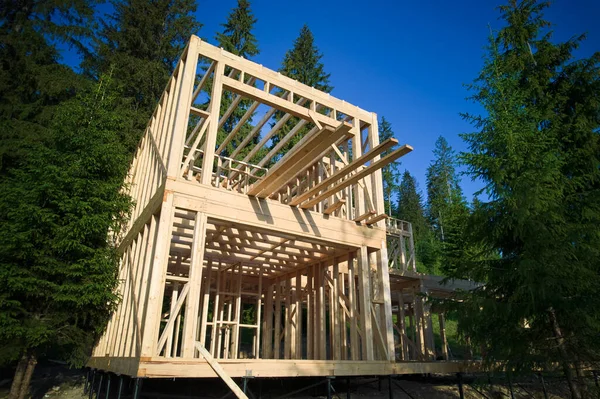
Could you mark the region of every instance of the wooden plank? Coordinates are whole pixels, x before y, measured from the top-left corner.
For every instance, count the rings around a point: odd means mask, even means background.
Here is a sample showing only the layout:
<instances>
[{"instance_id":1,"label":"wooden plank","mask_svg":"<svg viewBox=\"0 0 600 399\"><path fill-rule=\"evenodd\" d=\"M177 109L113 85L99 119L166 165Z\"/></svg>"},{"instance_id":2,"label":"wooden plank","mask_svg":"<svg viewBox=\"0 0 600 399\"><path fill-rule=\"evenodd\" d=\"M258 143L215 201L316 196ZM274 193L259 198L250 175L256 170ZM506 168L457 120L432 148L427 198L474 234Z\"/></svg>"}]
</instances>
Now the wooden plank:
<instances>
[{"instance_id":1,"label":"wooden plank","mask_svg":"<svg viewBox=\"0 0 600 399\"><path fill-rule=\"evenodd\" d=\"M369 264L367 247L363 246L357 251L359 286L359 302L361 314L360 318L362 335L362 360L374 360L373 334L371 312L370 304L371 300L370 264Z\"/></svg>"},{"instance_id":2,"label":"wooden plank","mask_svg":"<svg viewBox=\"0 0 600 399\"><path fill-rule=\"evenodd\" d=\"M232 391L239 399L248 399L248 398L235 382L231 378L223 369L221 366L201 344L200 346L197 342L196 347L200 353L210 366Z\"/></svg>"},{"instance_id":3,"label":"wooden plank","mask_svg":"<svg viewBox=\"0 0 600 399\"><path fill-rule=\"evenodd\" d=\"M198 56L197 43L199 39L192 37L185 55L185 62L182 57L180 61L180 73L179 86L177 90L177 96L172 131L168 131L170 142L166 147L168 156L162 158L166 158L167 172L167 176L175 178L178 174L181 160L183 156L183 148L189 120L190 108L196 71Z\"/></svg>"},{"instance_id":4,"label":"wooden plank","mask_svg":"<svg viewBox=\"0 0 600 399\"><path fill-rule=\"evenodd\" d=\"M370 218L366 220L365 224L369 226L375 224L380 221L386 219L390 217L384 213L377 215Z\"/></svg>"},{"instance_id":5,"label":"wooden plank","mask_svg":"<svg viewBox=\"0 0 600 399\"><path fill-rule=\"evenodd\" d=\"M205 347L206 339L208 316L208 312L210 300L211 283L212 273L212 260L209 259L207 263L207 274L204 285L204 290L202 306L202 313L200 335L200 345Z\"/></svg>"},{"instance_id":6,"label":"wooden plank","mask_svg":"<svg viewBox=\"0 0 600 399\"><path fill-rule=\"evenodd\" d=\"M445 315L442 311L438 315L439 320L440 332L441 339L442 343L442 351L443 359L445 360L449 360L448 345L445 326Z\"/></svg>"},{"instance_id":7,"label":"wooden plank","mask_svg":"<svg viewBox=\"0 0 600 399\"><path fill-rule=\"evenodd\" d=\"M255 101L259 101L264 104L276 108L281 111L303 119L310 120L309 110L307 108L297 105L292 102L283 99L273 94L268 93L256 88L224 76L223 79L223 85L229 90L237 94L243 95ZM331 127L336 126L340 123L334 119L319 113L315 115L319 122Z\"/></svg>"},{"instance_id":8,"label":"wooden plank","mask_svg":"<svg viewBox=\"0 0 600 399\"><path fill-rule=\"evenodd\" d=\"M241 223L244 227L265 229L275 235L294 238L298 240L323 245L323 244L345 246L355 248L363 244L373 248L379 248L386 235L385 230L358 225L352 221L338 218L331 218L319 213L306 210L299 213L297 209L272 201L260 200L240 194L216 188L204 186L185 181L175 181L167 180L167 189L177 192L175 203L178 207L191 210L198 210L206 212L208 216L217 220L223 219L227 223Z\"/></svg>"},{"instance_id":9,"label":"wooden plank","mask_svg":"<svg viewBox=\"0 0 600 399\"><path fill-rule=\"evenodd\" d=\"M253 62L243 58L224 51L206 42L202 41L198 45L198 51L207 57L216 60L225 60L229 66L233 67L239 70L243 70L257 78L288 91L294 92L296 95L312 99L325 106L354 117L358 117L364 120L370 120L372 114L351 104L336 98L327 93L320 91Z\"/></svg>"},{"instance_id":10,"label":"wooden plank","mask_svg":"<svg viewBox=\"0 0 600 399\"><path fill-rule=\"evenodd\" d=\"M228 77L223 76L225 64L222 62L218 62L216 66L212 84L211 99L209 111L210 115L209 120L209 125L206 137L205 148L202 165L202 170L201 183L210 186L213 172L213 165L218 129L219 114L223 87L222 80Z\"/></svg>"},{"instance_id":11,"label":"wooden plank","mask_svg":"<svg viewBox=\"0 0 600 399\"><path fill-rule=\"evenodd\" d=\"M177 300L176 304L171 308L173 309L170 315L166 325L158 341L157 348L157 355L161 352L166 342L173 325L175 321L175 316L178 315L184 302L186 299L190 288L189 284L185 284ZM169 350L169 348L166 349Z\"/></svg>"},{"instance_id":12,"label":"wooden plank","mask_svg":"<svg viewBox=\"0 0 600 399\"><path fill-rule=\"evenodd\" d=\"M294 198L288 205L295 206L308 199L319 192L323 189L353 172L383 152L398 144L397 140L393 138L389 138L369 152L354 160L343 168L339 169L327 178L306 192Z\"/></svg>"},{"instance_id":13,"label":"wooden plank","mask_svg":"<svg viewBox=\"0 0 600 399\"><path fill-rule=\"evenodd\" d=\"M305 136L302 140L295 145L293 149L271 168L265 177L259 182L254 184L248 192L248 195L258 196L265 198L273 193L282 185L301 172L303 167L313 164L316 156L320 155L323 150L341 138L347 135L351 127L348 123L343 123L334 129L327 127L310 135Z\"/></svg>"},{"instance_id":14,"label":"wooden plank","mask_svg":"<svg viewBox=\"0 0 600 399\"><path fill-rule=\"evenodd\" d=\"M273 359L280 359L281 328L281 282L278 281L276 284L275 299L275 305L274 338L274 354Z\"/></svg>"},{"instance_id":15,"label":"wooden plank","mask_svg":"<svg viewBox=\"0 0 600 399\"><path fill-rule=\"evenodd\" d=\"M219 155L223 152L229 142L234 138L241 128L253 114L256 110L260 104L259 102L254 102L246 111L244 115L241 118L236 125L227 136L220 145L218 149L216 150L216 154Z\"/></svg>"},{"instance_id":16,"label":"wooden plank","mask_svg":"<svg viewBox=\"0 0 600 399\"><path fill-rule=\"evenodd\" d=\"M172 192L165 192L161 209L160 218L157 229L157 235L155 249L151 274L149 280L149 289L146 316L146 321L143 334L141 356L154 356L156 352L157 341L160 324L160 317L164 288L165 272L167 268L168 252L168 244L171 240L172 232L173 204L174 196Z\"/></svg>"},{"instance_id":17,"label":"wooden plank","mask_svg":"<svg viewBox=\"0 0 600 399\"><path fill-rule=\"evenodd\" d=\"M340 199L327 207L323 212L324 214L329 215L330 215L342 207L346 202L346 200L344 199Z\"/></svg>"},{"instance_id":18,"label":"wooden plank","mask_svg":"<svg viewBox=\"0 0 600 399\"><path fill-rule=\"evenodd\" d=\"M377 213L374 211L368 211L358 216L353 219L353 221L359 223L364 220L372 217Z\"/></svg>"},{"instance_id":19,"label":"wooden plank","mask_svg":"<svg viewBox=\"0 0 600 399\"><path fill-rule=\"evenodd\" d=\"M356 305L356 299L355 276L356 276L354 264L354 260L350 252L348 259L348 296L350 327L350 360L359 360L358 324L357 322Z\"/></svg>"},{"instance_id":20,"label":"wooden plank","mask_svg":"<svg viewBox=\"0 0 600 399\"><path fill-rule=\"evenodd\" d=\"M207 119L210 117L210 113L207 111L191 106L190 108L190 112L195 115L205 119Z\"/></svg>"},{"instance_id":21,"label":"wooden plank","mask_svg":"<svg viewBox=\"0 0 600 399\"><path fill-rule=\"evenodd\" d=\"M394 151L384 158L372 163L372 164L355 174L321 193L314 198L299 205L304 209L308 209L324 199L336 193L353 184L355 184L362 179L374 172L386 166L392 162L412 151L412 147L408 145L403 145L402 147Z\"/></svg>"},{"instance_id":22,"label":"wooden plank","mask_svg":"<svg viewBox=\"0 0 600 399\"><path fill-rule=\"evenodd\" d=\"M205 213L197 212L195 218L193 242L191 252L192 257L190 263L189 275L190 283L189 297L186 304L185 317L182 340L183 357L194 357L195 353L195 344L198 333L198 322L200 298L202 283L202 276L204 257L207 219Z\"/></svg>"}]
</instances>

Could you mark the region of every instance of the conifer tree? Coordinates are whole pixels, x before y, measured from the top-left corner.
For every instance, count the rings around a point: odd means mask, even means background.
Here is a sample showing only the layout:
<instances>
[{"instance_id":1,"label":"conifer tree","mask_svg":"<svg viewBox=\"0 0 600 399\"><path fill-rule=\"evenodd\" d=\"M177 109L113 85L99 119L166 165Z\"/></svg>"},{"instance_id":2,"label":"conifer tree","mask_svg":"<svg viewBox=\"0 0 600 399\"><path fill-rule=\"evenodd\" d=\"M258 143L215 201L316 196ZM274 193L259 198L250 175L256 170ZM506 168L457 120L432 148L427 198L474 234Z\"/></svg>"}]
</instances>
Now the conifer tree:
<instances>
[{"instance_id":1,"label":"conifer tree","mask_svg":"<svg viewBox=\"0 0 600 399\"><path fill-rule=\"evenodd\" d=\"M9 398L13 399L26 397L32 372L38 359L48 355L64 359L74 365L82 364L105 325L117 299L114 292L117 282L118 257L107 233L118 233L120 225L128 212L130 200L121 190L130 157L123 143L121 133L129 129L128 118L119 106L117 93L112 92L109 81L101 81L96 87L59 106L44 140L28 143L29 156L20 167L11 169L0 181L0 225L0 284L3 288L0 297L0 355L3 362L19 361Z\"/></svg>"},{"instance_id":2,"label":"conifer tree","mask_svg":"<svg viewBox=\"0 0 600 399\"><path fill-rule=\"evenodd\" d=\"M426 176L428 197L427 202L427 216L435 235L435 243L441 252L440 269L445 273L455 269L457 263L461 262L463 251L467 250L464 237L469 211L461 189L456 171L456 155L452 148L444 137L440 136L436 142L434 152L434 160L428 168Z\"/></svg>"},{"instance_id":3,"label":"conifer tree","mask_svg":"<svg viewBox=\"0 0 600 399\"><path fill-rule=\"evenodd\" d=\"M232 10L227 19L226 23L222 24L224 29L222 33L217 33L216 39L219 46L227 51L245 58L250 58L259 54L259 50L256 38L252 32L257 21L254 17L250 8L250 2L247 0L238 0L236 8Z\"/></svg>"},{"instance_id":4,"label":"conifer tree","mask_svg":"<svg viewBox=\"0 0 600 399\"><path fill-rule=\"evenodd\" d=\"M314 36L306 24L302 28L298 37L294 42L293 48L287 51L284 57L281 68L279 70L282 74L310 86L325 92L330 92L333 88L329 83L330 74L325 73L325 68L321 60L323 56L315 44ZM298 123L299 119L293 116L279 131L273 138L272 143L272 147L278 144L281 139ZM308 123L304 128L299 130L291 140L284 147L280 153L284 153L290 150L314 125ZM275 118L277 121L282 117L281 113L276 113ZM299 100L295 96L294 101ZM317 112L324 112L322 109Z\"/></svg>"},{"instance_id":5,"label":"conifer tree","mask_svg":"<svg viewBox=\"0 0 600 399\"><path fill-rule=\"evenodd\" d=\"M53 43L59 42L75 44L88 36L89 21L93 14L93 2L78 0L67 2L50 0L46 1L3 1L0 13L0 175L19 165L28 155L26 149L27 143L41 140L57 105L73 96L76 90L84 86L85 82L69 68L59 63L59 53Z\"/></svg>"},{"instance_id":6,"label":"conifer tree","mask_svg":"<svg viewBox=\"0 0 600 399\"><path fill-rule=\"evenodd\" d=\"M329 83L330 74L325 73L324 65L321 61L323 56L315 45L314 41L314 37L308 26L304 24L298 37L294 42L293 48L286 53L281 67L278 71L289 77L307 85L328 93L332 91L333 87Z\"/></svg>"},{"instance_id":7,"label":"conifer tree","mask_svg":"<svg viewBox=\"0 0 600 399\"><path fill-rule=\"evenodd\" d=\"M418 184L415 178L405 169L399 187L398 218L410 222L412 225L414 242L416 251L417 267L418 272L435 273L436 271L437 261L439 256L436 252L430 227L425 216L422 195L418 188Z\"/></svg>"},{"instance_id":8,"label":"conifer tree","mask_svg":"<svg viewBox=\"0 0 600 399\"><path fill-rule=\"evenodd\" d=\"M222 24L224 30L216 35L217 44L224 49L232 53L248 59L260 54L256 38L252 32L257 21L252 14L249 0L238 0L237 7L231 11L227 19L226 23ZM253 102L249 100L242 100L231 116L227 120L222 129L218 131L219 136L218 141L222 141L234 128L242 118ZM228 155L232 153L244 139L252 129L251 118L239 129L238 134L229 143L224 151L224 155ZM232 92L224 91L221 103L221 112L223 113L229 108L235 96ZM250 143L241 152L238 157L244 157L253 147L255 141Z\"/></svg>"},{"instance_id":9,"label":"conifer tree","mask_svg":"<svg viewBox=\"0 0 600 399\"><path fill-rule=\"evenodd\" d=\"M151 115L182 52L191 35L196 34L202 25L192 16L196 9L196 2L192 0L158 0L149 2L145 0L115 0L113 4L115 11L103 23L94 44L94 52L88 54L84 62L84 69L90 75L97 78L101 74L112 74L114 81L122 87L124 105L135 111L135 122L136 134L132 134L132 148L136 144Z\"/></svg>"},{"instance_id":10,"label":"conifer tree","mask_svg":"<svg viewBox=\"0 0 600 399\"><path fill-rule=\"evenodd\" d=\"M398 191L400 178L400 171L399 173L400 162L396 161L383 168L382 173L384 197L384 200L387 204L387 212L390 216L394 214L393 208L397 200ZM379 125L379 135L380 143L387 139L395 136L390 122L382 115ZM381 154L384 156L393 150L388 150Z\"/></svg>"},{"instance_id":11,"label":"conifer tree","mask_svg":"<svg viewBox=\"0 0 600 399\"><path fill-rule=\"evenodd\" d=\"M584 37L580 36L563 43L554 44L542 11L548 4L530 0L512 1L499 9L507 26L490 36L487 58L483 69L471 88L474 92L473 99L486 109L485 116L464 115L477 128L476 132L464 135L470 151L462 156L472 177L483 180L489 200L475 207L469 229L476 243L487 250L481 257L465 263L459 272L485 284L485 288L467 294L459 307L460 327L484 352L489 365L503 365L510 369L552 368L556 363L561 364L574 398L580 398L585 384L577 384L575 377L583 363L597 367L600 351L597 334L600 329L600 116L600 103L597 95L600 91L600 53L586 59L574 60L573 51Z\"/></svg>"}]
</instances>

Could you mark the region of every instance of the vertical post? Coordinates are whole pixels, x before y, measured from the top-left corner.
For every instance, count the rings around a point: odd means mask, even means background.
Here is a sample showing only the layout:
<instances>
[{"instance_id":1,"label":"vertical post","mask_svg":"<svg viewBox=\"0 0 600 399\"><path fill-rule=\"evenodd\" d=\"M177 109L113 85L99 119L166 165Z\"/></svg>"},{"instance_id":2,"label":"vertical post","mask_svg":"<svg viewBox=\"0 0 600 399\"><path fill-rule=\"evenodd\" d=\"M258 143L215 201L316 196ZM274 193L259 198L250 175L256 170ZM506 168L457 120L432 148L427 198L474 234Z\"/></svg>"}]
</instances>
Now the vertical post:
<instances>
[{"instance_id":1,"label":"vertical post","mask_svg":"<svg viewBox=\"0 0 600 399\"><path fill-rule=\"evenodd\" d=\"M100 396L103 381L104 373L101 373L97 391L96 392L96 399L98 399Z\"/></svg>"},{"instance_id":2,"label":"vertical post","mask_svg":"<svg viewBox=\"0 0 600 399\"><path fill-rule=\"evenodd\" d=\"M350 360L358 360L359 355L358 328L356 314L356 296L355 281L356 271L355 271L353 254L350 252L348 255L348 294L349 310L350 332Z\"/></svg>"},{"instance_id":3,"label":"vertical post","mask_svg":"<svg viewBox=\"0 0 600 399\"><path fill-rule=\"evenodd\" d=\"M156 244L152 264L149 285L146 316L142 340L141 357L152 357L157 355L157 344L161 318L162 304L169 253L169 245L171 241L172 231L172 220L174 212L173 205L174 193L166 190L163 199L156 238Z\"/></svg>"},{"instance_id":4,"label":"vertical post","mask_svg":"<svg viewBox=\"0 0 600 399\"><path fill-rule=\"evenodd\" d=\"M93 395L94 387L96 376L96 370L94 369L92 373L92 380L90 385L89 386L88 391L89 395L89 399L91 399Z\"/></svg>"},{"instance_id":5,"label":"vertical post","mask_svg":"<svg viewBox=\"0 0 600 399\"><path fill-rule=\"evenodd\" d=\"M139 399L139 395L141 391L142 387L142 381L139 379L141 378L135 378L135 382L133 395L133 399Z\"/></svg>"},{"instance_id":6,"label":"vertical post","mask_svg":"<svg viewBox=\"0 0 600 399\"><path fill-rule=\"evenodd\" d=\"M460 399L464 399L463 383L462 378L462 373L457 373L458 386L459 390L459 395Z\"/></svg>"},{"instance_id":7,"label":"vertical post","mask_svg":"<svg viewBox=\"0 0 600 399\"><path fill-rule=\"evenodd\" d=\"M280 352L281 330L281 282L277 280L276 284L275 301L275 315L274 338L274 354L273 359L280 359Z\"/></svg>"},{"instance_id":8,"label":"vertical post","mask_svg":"<svg viewBox=\"0 0 600 399\"><path fill-rule=\"evenodd\" d=\"M538 375L540 379L542 386L544 397L546 399L548 399L548 395L547 392L544 378L542 373L539 373Z\"/></svg>"},{"instance_id":9,"label":"vertical post","mask_svg":"<svg viewBox=\"0 0 600 399\"><path fill-rule=\"evenodd\" d=\"M340 312L341 310L339 304L340 295L339 278L339 266L338 259L334 257L332 271L333 289L331 293L332 301L332 309L330 309L333 323L329 328L332 330L334 339L330 342L333 349L333 360L341 360L341 346L342 344L340 327Z\"/></svg>"},{"instance_id":10,"label":"vertical post","mask_svg":"<svg viewBox=\"0 0 600 399\"><path fill-rule=\"evenodd\" d=\"M326 327L325 310L326 304L325 297L324 264L319 262L316 266L316 273L318 284L318 300L317 304L318 320L317 326L318 326L317 334L318 350L318 359L323 360L327 360L326 347Z\"/></svg>"},{"instance_id":11,"label":"vertical post","mask_svg":"<svg viewBox=\"0 0 600 399\"><path fill-rule=\"evenodd\" d=\"M392 375L388 375L388 389L389 399L394 399L393 392L392 379Z\"/></svg>"},{"instance_id":12,"label":"vertical post","mask_svg":"<svg viewBox=\"0 0 600 399\"><path fill-rule=\"evenodd\" d=\"M122 392L123 380L123 376L121 375L119 375L119 383L117 399L121 399Z\"/></svg>"},{"instance_id":13,"label":"vertical post","mask_svg":"<svg viewBox=\"0 0 600 399\"><path fill-rule=\"evenodd\" d=\"M350 386L351 386L350 379L349 377L346 378L347 386L347 399L351 399L351 395Z\"/></svg>"},{"instance_id":14,"label":"vertical post","mask_svg":"<svg viewBox=\"0 0 600 399\"><path fill-rule=\"evenodd\" d=\"M371 312L371 295L370 268L367 249L366 245L361 247L357 252L359 280L359 291L360 317L362 336L362 360L374 360L374 355L373 334Z\"/></svg>"},{"instance_id":15,"label":"vertical post","mask_svg":"<svg viewBox=\"0 0 600 399\"><path fill-rule=\"evenodd\" d=\"M387 360L391 361L395 361L395 345L393 331L393 325L391 291L388 264L388 257L386 239L384 238L381 244L381 249L376 252L378 284L381 284L382 288L381 293L383 297L383 305L380 306L383 310L381 325L386 330L380 332L384 335L385 343L387 346ZM381 209L383 209L383 199L381 199ZM377 181L377 175L375 179Z\"/></svg>"},{"instance_id":16,"label":"vertical post","mask_svg":"<svg viewBox=\"0 0 600 399\"><path fill-rule=\"evenodd\" d=\"M445 317L443 311L438 314L439 319L440 333L442 343L442 349L443 359L445 360L449 360L448 351L448 345L445 327Z\"/></svg>"},{"instance_id":17,"label":"vertical post","mask_svg":"<svg viewBox=\"0 0 600 399\"><path fill-rule=\"evenodd\" d=\"M214 156L218 130L222 91L222 78L224 74L224 62L215 60L216 64L213 80L213 84L211 94L209 110L210 115L207 121L209 124L207 131L205 142L204 156L202 163L202 172L201 183L205 185L210 185L212 177L213 161Z\"/></svg>"},{"instance_id":18,"label":"vertical post","mask_svg":"<svg viewBox=\"0 0 600 399\"><path fill-rule=\"evenodd\" d=\"M88 392L90 375L91 373L91 369L88 369L86 373L86 378L84 384L84 392L82 393L87 394Z\"/></svg>"},{"instance_id":19,"label":"vertical post","mask_svg":"<svg viewBox=\"0 0 600 399\"><path fill-rule=\"evenodd\" d=\"M198 44L199 38L192 36L185 55L185 60L183 56L179 63L183 63L183 70L179 70L178 95L175 110L173 128L170 139L170 151L168 152L167 167L167 176L173 178L179 177L178 176L183 156L183 150L189 117L196 74L198 55Z\"/></svg>"},{"instance_id":20,"label":"vertical post","mask_svg":"<svg viewBox=\"0 0 600 399\"><path fill-rule=\"evenodd\" d=\"M362 154L362 145L361 134L360 121L358 118L354 118L353 126L351 130L354 136L352 138L352 154L353 160L358 159ZM350 212L349 213L348 219L351 219L356 216L364 213L365 206L364 199L364 193L357 183L355 184L353 193L355 210L354 215ZM346 204L350 210L351 205L351 201Z\"/></svg>"},{"instance_id":21,"label":"vertical post","mask_svg":"<svg viewBox=\"0 0 600 399\"><path fill-rule=\"evenodd\" d=\"M105 399L109 399L110 392L110 388L111 382L110 374L107 374L107 383Z\"/></svg>"},{"instance_id":22,"label":"vertical post","mask_svg":"<svg viewBox=\"0 0 600 399\"><path fill-rule=\"evenodd\" d=\"M331 381L333 377L327 377L327 397L328 399L332 399L332 388Z\"/></svg>"},{"instance_id":23,"label":"vertical post","mask_svg":"<svg viewBox=\"0 0 600 399\"><path fill-rule=\"evenodd\" d=\"M186 302L182 344L182 352L184 358L194 358L196 351L195 346L195 342L198 337L198 318L202 279L202 273L204 260L205 236L207 218L205 213L201 212L196 213L190 264L189 281L190 286Z\"/></svg>"}]
</instances>

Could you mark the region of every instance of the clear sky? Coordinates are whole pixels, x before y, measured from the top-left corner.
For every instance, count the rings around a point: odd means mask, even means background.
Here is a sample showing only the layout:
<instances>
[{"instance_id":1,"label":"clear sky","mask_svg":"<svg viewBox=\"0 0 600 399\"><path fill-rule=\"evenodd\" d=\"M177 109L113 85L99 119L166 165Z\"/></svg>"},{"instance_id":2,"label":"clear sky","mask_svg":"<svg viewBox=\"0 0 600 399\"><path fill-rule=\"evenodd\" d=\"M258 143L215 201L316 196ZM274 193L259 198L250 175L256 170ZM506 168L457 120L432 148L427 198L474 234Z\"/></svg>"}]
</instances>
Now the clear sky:
<instances>
[{"instance_id":1,"label":"clear sky","mask_svg":"<svg viewBox=\"0 0 600 399\"><path fill-rule=\"evenodd\" d=\"M432 150L438 136L444 135L457 152L466 149L458 134L472 130L460 117L459 112L479 112L479 108L464 99L469 95L462 83L470 83L480 71L490 24L494 30L501 27L496 7L506 2L485 0L441 1L383 1L305 0L301 2L254 0L250 2L257 21L255 32L261 53L252 60L270 68L278 69L285 53L291 47L303 24L308 24L315 36L316 44L324 56L322 60L334 86L332 95L383 116L391 122L394 131L401 144L407 143L414 147L414 151L402 159L402 169L406 168L417 177L421 190L425 189L425 172L432 158ZM576 55L587 56L600 49L600 0L555 0L544 16L554 24L555 40L565 40L574 35L587 32L589 37ZM215 32L222 30L221 25L237 0L199 1L198 3L197 19L204 24L198 36L214 44ZM480 185L463 176L462 186L469 201Z\"/></svg>"}]
</instances>

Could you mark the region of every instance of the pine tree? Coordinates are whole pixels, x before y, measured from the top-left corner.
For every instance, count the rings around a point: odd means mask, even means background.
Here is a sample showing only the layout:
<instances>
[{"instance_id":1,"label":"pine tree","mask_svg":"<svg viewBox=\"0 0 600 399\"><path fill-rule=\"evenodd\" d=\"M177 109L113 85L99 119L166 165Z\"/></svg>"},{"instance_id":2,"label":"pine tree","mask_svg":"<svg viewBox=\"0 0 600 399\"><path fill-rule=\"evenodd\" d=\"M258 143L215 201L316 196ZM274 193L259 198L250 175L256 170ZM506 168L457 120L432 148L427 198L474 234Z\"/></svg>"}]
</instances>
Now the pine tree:
<instances>
[{"instance_id":1,"label":"pine tree","mask_svg":"<svg viewBox=\"0 0 600 399\"><path fill-rule=\"evenodd\" d=\"M580 35L564 43L554 44L542 13L547 4L529 0L511 2L499 8L507 25L496 34L491 34L487 58L483 70L471 88L474 92L473 99L486 109L485 116L464 115L479 131L464 135L470 151L462 156L472 177L483 180L489 200L475 207L469 230L478 246L487 250L486 255L465 263L459 272L484 283L486 287L466 295L464 303L458 306L461 330L483 348L487 362L519 370L561 364L574 398L581 397L581 386L575 382L573 366L577 372L581 364L593 364L600 359L600 345L596 337L600 328L600 184L600 102L597 95L600 91L600 53L587 59L573 60L573 51L584 37Z\"/></svg>"},{"instance_id":2,"label":"pine tree","mask_svg":"<svg viewBox=\"0 0 600 399\"><path fill-rule=\"evenodd\" d=\"M306 24L302 28L298 37L294 42L293 48L287 51L279 71L284 75L296 80L302 83L325 92L330 92L333 88L329 83L330 74L325 73L325 68L321 60L323 56L314 43L314 36ZM283 148L280 152L280 156L288 151L298 142L314 127L310 122L299 130L295 135ZM283 137L289 133L300 120L293 116L278 132L273 138L271 146L275 147ZM280 120L282 114L278 112L275 115L276 122ZM295 103L299 98L295 97L294 99ZM319 112L326 112L323 110L316 110Z\"/></svg>"},{"instance_id":3,"label":"pine tree","mask_svg":"<svg viewBox=\"0 0 600 399\"><path fill-rule=\"evenodd\" d=\"M118 256L107 235L111 232L116 233L129 208L130 199L120 192L130 158L119 134L128 129L127 117L118 106L118 96L111 91L109 82L101 81L95 88L60 106L44 140L29 144L30 157L18 168L12 168L0 182L0 222L3 227L0 231L0 283L3 288L0 298L0 351L3 362L19 360L9 398L25 398L32 372L38 359L46 355L65 359L74 365L81 365L105 326L117 298L114 293L117 282Z\"/></svg>"},{"instance_id":4,"label":"pine tree","mask_svg":"<svg viewBox=\"0 0 600 399\"><path fill-rule=\"evenodd\" d=\"M191 35L196 34L202 25L196 21L193 15L196 9L196 2L192 0L158 0L149 2L145 0L115 0L113 4L115 10L102 25L94 44L94 52L88 54L84 62L84 68L86 73L96 78L101 74L112 74L115 83L122 87L124 105L136 112L134 125L137 133L132 135L131 146L135 146L152 113L183 50Z\"/></svg>"},{"instance_id":5,"label":"pine tree","mask_svg":"<svg viewBox=\"0 0 600 399\"><path fill-rule=\"evenodd\" d=\"M384 200L387 204L388 211L388 215L393 215L394 212L393 208L397 200L397 194L400 178L399 173L400 162L396 161L383 168L382 173L383 182ZM384 116L382 116L379 125L379 138L381 142L389 138L394 138L394 133L391 124ZM381 154L384 156L393 150L388 150Z\"/></svg>"},{"instance_id":6,"label":"pine tree","mask_svg":"<svg viewBox=\"0 0 600 399\"><path fill-rule=\"evenodd\" d=\"M252 32L257 21L252 14L250 7L250 2L246 0L238 0L237 7L231 11L227 19L226 23L222 24L224 29L222 33L217 33L216 38L218 45L227 51L245 58L250 58L259 54L259 50L256 38ZM252 104L251 100L242 100L233 113L224 124L223 128L219 130L218 142L222 142L225 138L235 127L245 114ZM223 155L229 155L235 150L253 128L250 122L251 118L240 128L236 136L230 141L225 150ZM225 91L222 98L221 105L221 113L223 113L229 108L235 96L232 92ZM244 148L238 157L243 158L253 147L254 141Z\"/></svg>"},{"instance_id":7,"label":"pine tree","mask_svg":"<svg viewBox=\"0 0 600 399\"><path fill-rule=\"evenodd\" d=\"M399 193L398 212L397 217L402 220L408 221L412 224L414 244L415 243L417 266L417 271L434 274L436 270L436 266L438 258L437 249L434 245L433 236L429 225L426 219L425 214L422 195L419 190L417 180L405 169L398 191Z\"/></svg>"}]
</instances>

